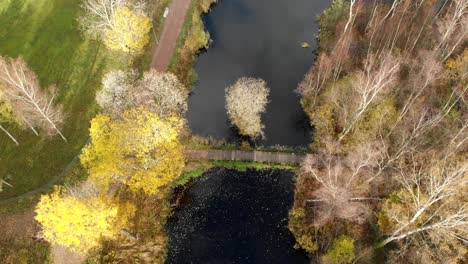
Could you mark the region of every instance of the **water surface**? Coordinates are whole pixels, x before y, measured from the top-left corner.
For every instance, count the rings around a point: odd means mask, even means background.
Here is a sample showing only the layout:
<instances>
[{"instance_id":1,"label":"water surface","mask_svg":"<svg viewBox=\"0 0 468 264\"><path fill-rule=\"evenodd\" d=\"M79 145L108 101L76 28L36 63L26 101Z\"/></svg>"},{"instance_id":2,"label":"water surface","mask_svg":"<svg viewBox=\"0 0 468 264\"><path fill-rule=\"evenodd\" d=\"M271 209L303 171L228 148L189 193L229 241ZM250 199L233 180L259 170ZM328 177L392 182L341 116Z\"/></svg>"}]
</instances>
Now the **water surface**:
<instances>
[{"instance_id":1,"label":"water surface","mask_svg":"<svg viewBox=\"0 0 468 264\"><path fill-rule=\"evenodd\" d=\"M190 127L195 134L233 141L239 140L235 130L231 128L225 109L224 90L239 78L245 76L261 78L266 80L271 90L270 101L263 119L267 139L258 143L266 145L306 146L310 141L310 132L309 121L300 106L300 98L294 91L304 75L313 64L315 59L314 50L316 48L317 16L330 4L330 0L220 0L210 13L203 18L207 29L210 33L213 41L209 50L198 57L195 67L199 80L189 101L189 110L187 116ZM308 42L312 47L306 50L300 46L304 42Z\"/></svg>"},{"instance_id":2,"label":"water surface","mask_svg":"<svg viewBox=\"0 0 468 264\"><path fill-rule=\"evenodd\" d=\"M292 207L294 191L294 173L290 171L274 170L240 172L216 167L195 180L181 199L181 205L174 212L167 225L167 230L169 238L167 263L174 264L183 264L187 263L202 264L217 263L221 264L238 263L246 264L251 263L262 264L309 263L306 253L293 249L294 237L287 228L288 218L288 211Z\"/></svg>"}]
</instances>

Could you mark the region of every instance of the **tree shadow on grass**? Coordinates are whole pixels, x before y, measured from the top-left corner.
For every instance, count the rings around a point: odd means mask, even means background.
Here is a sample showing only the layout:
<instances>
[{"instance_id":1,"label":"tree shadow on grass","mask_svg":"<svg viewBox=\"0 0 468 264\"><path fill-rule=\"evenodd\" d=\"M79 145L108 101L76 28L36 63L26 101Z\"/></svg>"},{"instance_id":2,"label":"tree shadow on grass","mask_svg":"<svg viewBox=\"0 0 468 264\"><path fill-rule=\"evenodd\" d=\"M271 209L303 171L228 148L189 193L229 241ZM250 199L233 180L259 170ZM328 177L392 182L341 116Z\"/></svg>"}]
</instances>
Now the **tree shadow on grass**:
<instances>
[{"instance_id":1,"label":"tree shadow on grass","mask_svg":"<svg viewBox=\"0 0 468 264\"><path fill-rule=\"evenodd\" d=\"M0 199L11 197L33 190L43 185L63 170L66 166L80 151L88 137L89 120L95 115L97 108L94 100L95 92L100 86L101 77L108 66L115 67L120 63L95 42L84 40L77 28L76 17L79 11L79 1L69 1L61 0L45 1L43 5L35 2L45 10L36 10L33 6L21 1L12 1L8 7L0 14L0 24L5 26L0 31L0 38L5 41L0 42L0 54L13 57L22 56L30 66L37 74L43 89L53 84L58 87L58 96L57 101L63 105L66 117L63 131L70 142L66 143L57 137L38 137L26 130L21 130L16 127L7 126L20 142L19 148L13 145L6 136L0 135L0 176L10 176L13 188L5 189L0 195Z\"/></svg>"}]
</instances>

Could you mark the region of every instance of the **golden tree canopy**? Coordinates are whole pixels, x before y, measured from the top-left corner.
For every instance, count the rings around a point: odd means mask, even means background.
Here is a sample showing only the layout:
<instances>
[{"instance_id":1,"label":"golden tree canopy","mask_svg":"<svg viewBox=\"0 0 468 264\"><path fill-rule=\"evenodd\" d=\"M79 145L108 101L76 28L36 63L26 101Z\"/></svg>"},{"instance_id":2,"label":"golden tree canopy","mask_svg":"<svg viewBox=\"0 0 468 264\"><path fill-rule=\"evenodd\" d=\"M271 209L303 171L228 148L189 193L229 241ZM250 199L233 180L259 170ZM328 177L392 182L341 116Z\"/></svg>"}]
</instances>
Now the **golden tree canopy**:
<instances>
[{"instance_id":1,"label":"golden tree canopy","mask_svg":"<svg viewBox=\"0 0 468 264\"><path fill-rule=\"evenodd\" d=\"M17 122L14 115L13 110L10 104L4 100L3 101L2 94L0 91L0 123L5 122Z\"/></svg>"},{"instance_id":2,"label":"golden tree canopy","mask_svg":"<svg viewBox=\"0 0 468 264\"><path fill-rule=\"evenodd\" d=\"M57 187L53 193L48 195L43 195L36 208L36 220L42 224L43 230L42 237L50 242L63 245L78 253L83 254L90 250L99 246L101 239L112 239L119 235L121 229L125 227L130 216L134 214L135 208L129 204L121 205L109 199L97 194L97 189L86 190L82 189L80 195L70 194ZM82 188L87 188L90 186L86 186Z\"/></svg>"},{"instance_id":3,"label":"golden tree canopy","mask_svg":"<svg viewBox=\"0 0 468 264\"><path fill-rule=\"evenodd\" d=\"M184 166L183 148L178 139L178 133L182 123L179 118L167 118L163 120L156 114L142 108L126 110L120 119L114 120L104 115L99 115L92 120L90 132L92 143L85 147L81 156L81 161L84 167L88 169L91 180L106 188L113 182L120 182L126 184L133 190L143 189L148 194L154 194L161 187L172 181L181 174Z\"/></svg>"},{"instance_id":4,"label":"golden tree canopy","mask_svg":"<svg viewBox=\"0 0 468 264\"><path fill-rule=\"evenodd\" d=\"M120 50L133 53L140 53L149 42L149 32L151 28L150 19L144 14L140 12L135 12L124 6L116 10L113 17L112 26L107 29L105 33L105 43L107 47L113 50Z\"/></svg>"}]
</instances>

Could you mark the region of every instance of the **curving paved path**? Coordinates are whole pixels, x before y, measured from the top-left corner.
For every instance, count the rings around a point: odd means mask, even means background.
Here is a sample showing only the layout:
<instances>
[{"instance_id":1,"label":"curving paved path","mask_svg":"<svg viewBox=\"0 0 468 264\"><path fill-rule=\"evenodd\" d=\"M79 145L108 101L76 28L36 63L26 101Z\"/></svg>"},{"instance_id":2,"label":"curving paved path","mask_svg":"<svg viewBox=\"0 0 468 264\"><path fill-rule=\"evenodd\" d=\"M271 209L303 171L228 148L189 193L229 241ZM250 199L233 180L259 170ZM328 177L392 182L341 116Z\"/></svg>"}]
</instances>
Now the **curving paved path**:
<instances>
[{"instance_id":1,"label":"curving paved path","mask_svg":"<svg viewBox=\"0 0 468 264\"><path fill-rule=\"evenodd\" d=\"M166 71L171 61L174 50L176 47L178 38L180 34L188 11L192 0L173 0L169 6L169 12L167 18L165 19L164 26L159 42L155 49L151 63L151 67L159 71Z\"/></svg>"}]
</instances>

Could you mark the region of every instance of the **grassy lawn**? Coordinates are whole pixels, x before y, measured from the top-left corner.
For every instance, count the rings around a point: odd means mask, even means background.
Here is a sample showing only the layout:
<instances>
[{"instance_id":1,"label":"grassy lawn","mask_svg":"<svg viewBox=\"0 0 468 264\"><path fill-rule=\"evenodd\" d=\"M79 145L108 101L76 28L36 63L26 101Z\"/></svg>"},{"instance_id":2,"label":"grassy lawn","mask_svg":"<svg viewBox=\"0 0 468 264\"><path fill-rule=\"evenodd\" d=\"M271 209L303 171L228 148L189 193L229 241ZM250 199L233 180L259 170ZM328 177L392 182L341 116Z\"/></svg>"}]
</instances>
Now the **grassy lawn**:
<instances>
[{"instance_id":1,"label":"grassy lawn","mask_svg":"<svg viewBox=\"0 0 468 264\"><path fill-rule=\"evenodd\" d=\"M63 132L68 139L68 143L64 142L57 136L51 138L37 137L31 132L13 127L9 127L20 143L17 148L4 134L0 134L0 177L7 179L15 188L6 187L0 194L0 199L16 196L35 189L43 185L59 174L80 150L87 140L88 134L89 120L96 114L97 109L94 99L95 92L99 87L102 74L108 70L124 64L125 58L109 52L98 43L85 40L80 34L77 28L76 18L78 14L80 1L72 0L2 0L0 6L0 55L14 57L22 56L37 74L41 84L44 88L50 85L56 85L59 91L57 101L63 105L66 116Z\"/></svg>"},{"instance_id":2,"label":"grassy lawn","mask_svg":"<svg viewBox=\"0 0 468 264\"><path fill-rule=\"evenodd\" d=\"M244 172L249 169L262 170L276 169L283 170L294 170L298 167L294 165L279 164L271 163L265 163L245 161L199 161L197 162L191 162L187 165L185 173L180 176L174 183L178 186L187 184L190 180L198 177L202 175L207 171L212 168L217 167L221 167L231 169L233 169Z\"/></svg>"}]
</instances>

